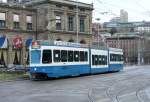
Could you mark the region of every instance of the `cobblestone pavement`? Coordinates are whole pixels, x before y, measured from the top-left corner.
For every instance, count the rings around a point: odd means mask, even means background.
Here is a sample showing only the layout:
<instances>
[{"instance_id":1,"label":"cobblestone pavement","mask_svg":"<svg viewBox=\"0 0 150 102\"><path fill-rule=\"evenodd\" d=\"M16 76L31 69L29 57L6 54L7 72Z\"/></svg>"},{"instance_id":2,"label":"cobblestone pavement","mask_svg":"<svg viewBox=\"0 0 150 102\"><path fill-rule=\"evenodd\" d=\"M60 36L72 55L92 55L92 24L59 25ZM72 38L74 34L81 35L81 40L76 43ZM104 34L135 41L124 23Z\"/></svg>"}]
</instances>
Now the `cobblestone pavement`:
<instances>
[{"instance_id":1,"label":"cobblestone pavement","mask_svg":"<svg viewBox=\"0 0 150 102\"><path fill-rule=\"evenodd\" d=\"M43 81L32 81L28 80L24 81L16 81L4 82L0 82L0 102L150 102L150 66L132 66L134 67L127 68L123 71L115 73L111 73L88 76L62 79Z\"/></svg>"}]
</instances>

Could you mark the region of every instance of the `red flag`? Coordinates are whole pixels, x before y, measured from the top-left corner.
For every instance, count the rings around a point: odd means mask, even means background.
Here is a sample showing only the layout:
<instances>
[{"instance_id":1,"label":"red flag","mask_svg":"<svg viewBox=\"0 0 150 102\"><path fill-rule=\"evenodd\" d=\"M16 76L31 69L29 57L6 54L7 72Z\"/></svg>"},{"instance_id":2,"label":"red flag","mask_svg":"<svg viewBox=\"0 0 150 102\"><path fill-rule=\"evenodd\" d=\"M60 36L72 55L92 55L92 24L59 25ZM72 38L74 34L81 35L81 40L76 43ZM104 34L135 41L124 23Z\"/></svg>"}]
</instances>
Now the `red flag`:
<instances>
[{"instance_id":1,"label":"red flag","mask_svg":"<svg viewBox=\"0 0 150 102\"><path fill-rule=\"evenodd\" d=\"M23 47L22 44L22 38L20 36L16 36L13 40L13 44L14 48L18 49Z\"/></svg>"}]
</instances>

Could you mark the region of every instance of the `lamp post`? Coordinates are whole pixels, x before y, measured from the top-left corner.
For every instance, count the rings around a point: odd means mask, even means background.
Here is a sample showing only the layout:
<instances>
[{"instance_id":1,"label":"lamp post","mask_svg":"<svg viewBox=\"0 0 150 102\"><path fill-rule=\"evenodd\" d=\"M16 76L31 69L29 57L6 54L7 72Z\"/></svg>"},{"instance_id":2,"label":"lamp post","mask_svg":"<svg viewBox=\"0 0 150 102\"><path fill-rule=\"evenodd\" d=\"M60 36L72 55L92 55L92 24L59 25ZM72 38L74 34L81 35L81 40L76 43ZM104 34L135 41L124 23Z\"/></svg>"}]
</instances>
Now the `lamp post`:
<instances>
[{"instance_id":1,"label":"lamp post","mask_svg":"<svg viewBox=\"0 0 150 102\"><path fill-rule=\"evenodd\" d=\"M120 48L119 39L119 34L117 34L117 40L118 44L117 42L117 47Z\"/></svg>"},{"instance_id":2,"label":"lamp post","mask_svg":"<svg viewBox=\"0 0 150 102\"><path fill-rule=\"evenodd\" d=\"M37 21L38 17L38 9L36 9L36 15L35 13L36 17L36 33L35 40L37 40L38 33L37 29L39 28L37 28L38 22L37 24L38 20Z\"/></svg>"},{"instance_id":3,"label":"lamp post","mask_svg":"<svg viewBox=\"0 0 150 102\"><path fill-rule=\"evenodd\" d=\"M99 43L100 43L99 39L100 41L99 36L100 36L99 32L100 28L99 30L100 25L99 27L100 22L99 24L98 22L98 29L97 27L98 33L97 32L98 36L97 37L98 41L98 48L100 44ZM96 19L99 23L100 19L100 18L96 18Z\"/></svg>"},{"instance_id":4,"label":"lamp post","mask_svg":"<svg viewBox=\"0 0 150 102\"><path fill-rule=\"evenodd\" d=\"M78 5L79 7L78 2L78 0L76 0L76 4L77 2L76 7L76 43L78 43L79 38L78 40L79 36L78 38L79 32L79 27L78 29L79 24L78 26L79 20L78 21L79 17L78 18L79 14L78 7L79 9Z\"/></svg>"}]
</instances>

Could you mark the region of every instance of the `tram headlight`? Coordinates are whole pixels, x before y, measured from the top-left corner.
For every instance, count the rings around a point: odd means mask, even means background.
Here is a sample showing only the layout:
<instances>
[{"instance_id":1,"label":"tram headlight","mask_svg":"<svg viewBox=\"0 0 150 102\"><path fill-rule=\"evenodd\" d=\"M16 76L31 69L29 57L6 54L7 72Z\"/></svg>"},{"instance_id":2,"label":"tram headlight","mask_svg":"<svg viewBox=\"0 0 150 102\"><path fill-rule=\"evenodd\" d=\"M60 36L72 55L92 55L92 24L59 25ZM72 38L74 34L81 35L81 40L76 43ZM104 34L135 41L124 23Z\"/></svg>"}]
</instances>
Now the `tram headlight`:
<instances>
[{"instance_id":1,"label":"tram headlight","mask_svg":"<svg viewBox=\"0 0 150 102\"><path fill-rule=\"evenodd\" d=\"M38 70L36 69L38 68L34 68L34 71Z\"/></svg>"}]
</instances>

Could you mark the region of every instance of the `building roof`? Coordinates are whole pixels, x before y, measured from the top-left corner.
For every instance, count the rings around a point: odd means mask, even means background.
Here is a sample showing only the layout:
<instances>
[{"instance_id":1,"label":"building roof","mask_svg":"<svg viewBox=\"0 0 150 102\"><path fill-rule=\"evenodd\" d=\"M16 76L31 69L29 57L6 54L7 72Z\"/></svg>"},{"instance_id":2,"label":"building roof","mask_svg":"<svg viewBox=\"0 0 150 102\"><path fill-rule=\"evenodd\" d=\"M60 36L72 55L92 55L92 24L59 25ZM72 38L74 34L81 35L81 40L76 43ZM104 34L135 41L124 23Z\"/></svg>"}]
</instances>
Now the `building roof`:
<instances>
[{"instance_id":1,"label":"building roof","mask_svg":"<svg viewBox=\"0 0 150 102\"><path fill-rule=\"evenodd\" d=\"M0 3L0 7L8 8L21 9L33 11L36 9L26 7L25 5L16 3Z\"/></svg>"},{"instance_id":2,"label":"building roof","mask_svg":"<svg viewBox=\"0 0 150 102\"><path fill-rule=\"evenodd\" d=\"M140 38L141 37L138 32L128 32L124 33L116 33L111 37L107 37L107 39L119 39L117 38L122 39L127 39Z\"/></svg>"},{"instance_id":3,"label":"building roof","mask_svg":"<svg viewBox=\"0 0 150 102\"><path fill-rule=\"evenodd\" d=\"M47 3L56 3L65 5L69 5L74 6L78 5L78 7L83 8L90 9L88 10L93 10L93 4L89 4L80 2L78 2L70 0L32 0L34 1L26 2L25 5L30 6L38 5L44 3L42 4Z\"/></svg>"}]
</instances>

